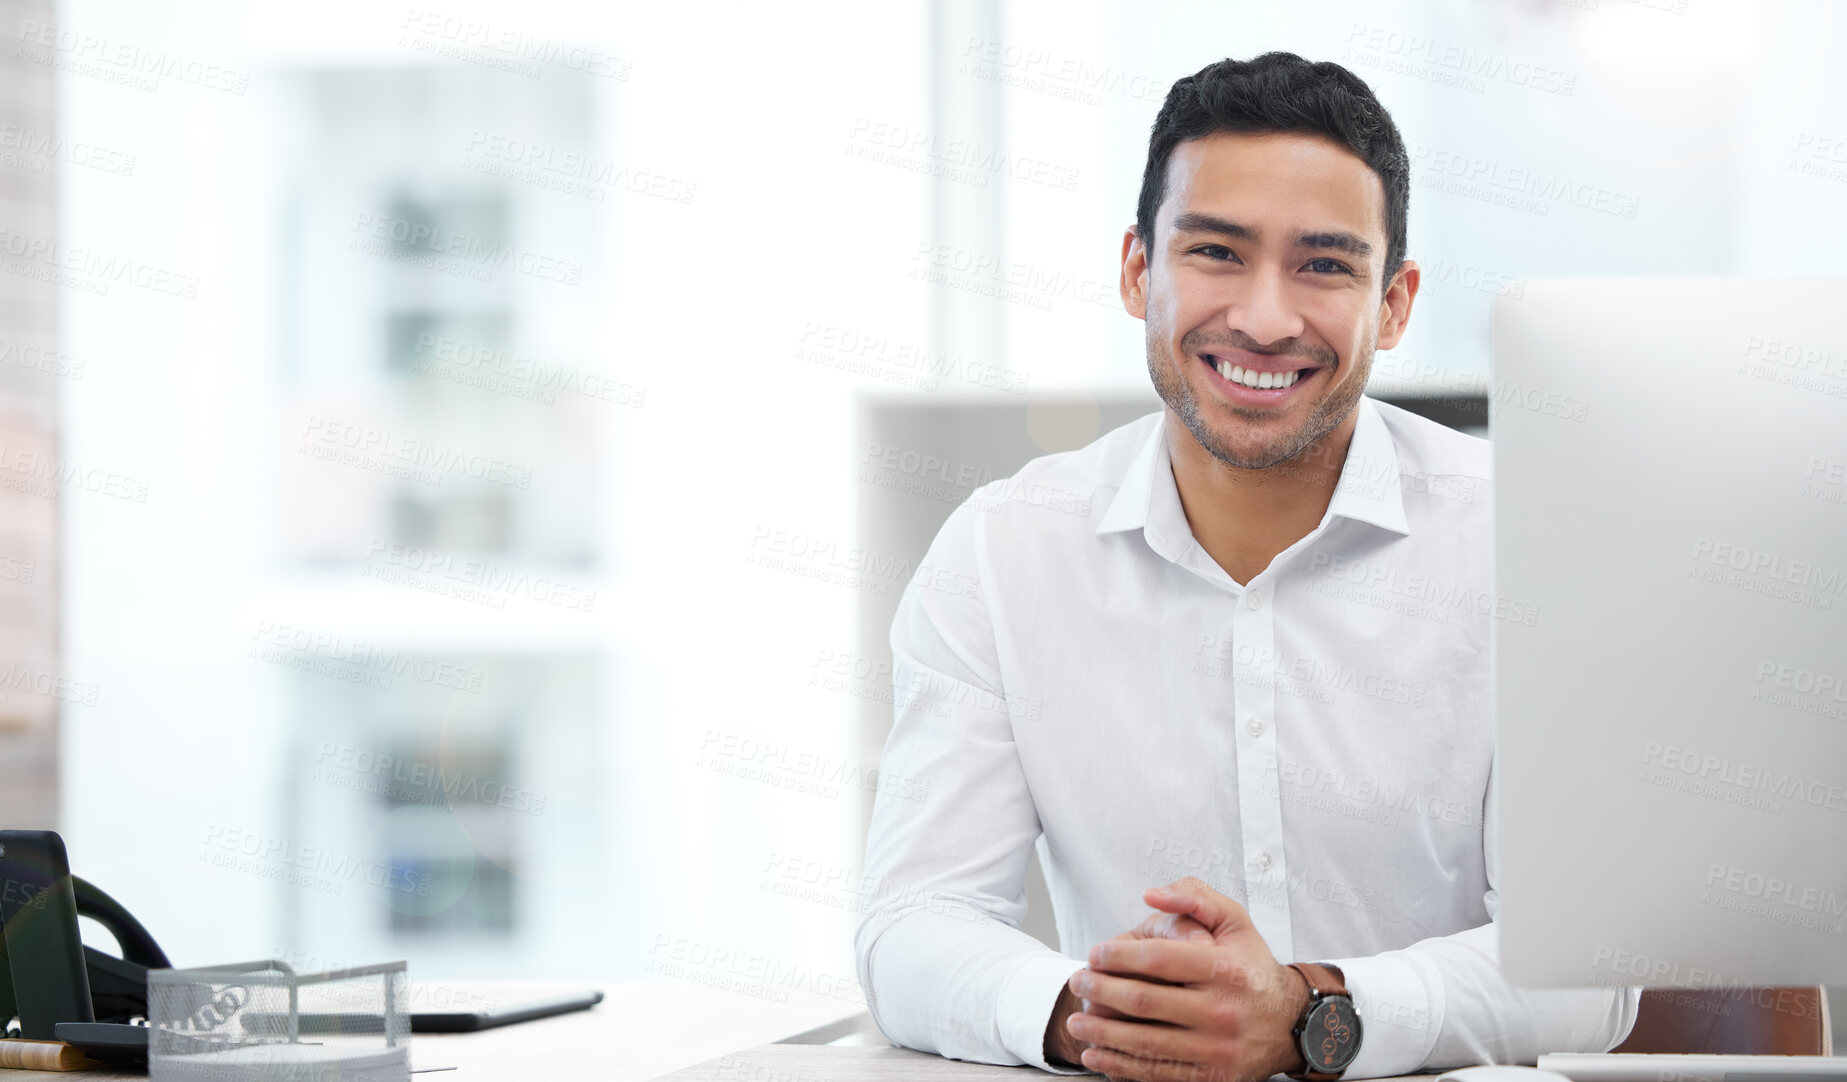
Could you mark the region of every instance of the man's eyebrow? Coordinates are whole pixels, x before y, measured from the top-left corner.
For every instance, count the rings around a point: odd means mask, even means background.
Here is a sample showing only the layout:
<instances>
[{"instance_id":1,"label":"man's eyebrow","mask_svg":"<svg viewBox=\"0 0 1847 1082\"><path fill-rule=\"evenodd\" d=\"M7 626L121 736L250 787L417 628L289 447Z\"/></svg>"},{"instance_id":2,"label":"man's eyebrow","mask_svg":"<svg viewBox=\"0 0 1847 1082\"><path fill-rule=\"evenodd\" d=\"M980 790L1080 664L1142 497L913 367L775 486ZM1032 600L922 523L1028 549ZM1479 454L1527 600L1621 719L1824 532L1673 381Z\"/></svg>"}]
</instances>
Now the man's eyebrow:
<instances>
[{"instance_id":1,"label":"man's eyebrow","mask_svg":"<svg viewBox=\"0 0 1847 1082\"><path fill-rule=\"evenodd\" d=\"M1346 252L1358 258L1366 258L1374 251L1373 245L1357 235L1342 231L1323 231L1297 234L1293 241L1293 247ZM1206 213L1190 212L1177 215L1172 226L1176 232L1206 232L1247 240L1257 240L1257 231L1251 227Z\"/></svg>"},{"instance_id":2,"label":"man's eyebrow","mask_svg":"<svg viewBox=\"0 0 1847 1082\"><path fill-rule=\"evenodd\" d=\"M1294 241L1294 246L1302 248L1335 250L1348 253L1358 258L1369 257L1373 250L1371 243L1351 233L1334 231L1298 234Z\"/></svg>"},{"instance_id":3,"label":"man's eyebrow","mask_svg":"<svg viewBox=\"0 0 1847 1082\"><path fill-rule=\"evenodd\" d=\"M1173 227L1176 232L1203 232L1216 233L1241 239L1256 239L1256 232L1252 228L1209 214L1198 212L1189 212L1178 215L1174 220Z\"/></svg>"}]
</instances>

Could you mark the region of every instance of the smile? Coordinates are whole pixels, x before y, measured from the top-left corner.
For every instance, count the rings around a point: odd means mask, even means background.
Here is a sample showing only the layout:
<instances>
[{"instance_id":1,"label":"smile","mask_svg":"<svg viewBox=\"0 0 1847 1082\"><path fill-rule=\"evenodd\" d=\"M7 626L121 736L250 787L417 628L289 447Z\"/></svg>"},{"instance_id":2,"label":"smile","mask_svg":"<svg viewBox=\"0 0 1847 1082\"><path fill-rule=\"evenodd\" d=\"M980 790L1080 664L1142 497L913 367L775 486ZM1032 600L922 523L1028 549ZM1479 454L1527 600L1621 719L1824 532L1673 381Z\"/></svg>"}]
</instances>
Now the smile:
<instances>
[{"instance_id":1,"label":"smile","mask_svg":"<svg viewBox=\"0 0 1847 1082\"><path fill-rule=\"evenodd\" d=\"M1297 369L1278 369L1264 370L1249 368L1209 354L1202 354L1199 358L1216 377L1215 383L1227 397L1242 403L1274 403L1294 396L1292 392L1303 382L1311 380L1321 367L1313 365Z\"/></svg>"},{"instance_id":2,"label":"smile","mask_svg":"<svg viewBox=\"0 0 1847 1082\"><path fill-rule=\"evenodd\" d=\"M1230 381L1249 387L1259 389L1285 388L1293 384L1300 376L1300 371L1270 372L1261 372L1234 365L1227 361L1220 360L1217 365L1217 370L1221 376Z\"/></svg>"}]
</instances>

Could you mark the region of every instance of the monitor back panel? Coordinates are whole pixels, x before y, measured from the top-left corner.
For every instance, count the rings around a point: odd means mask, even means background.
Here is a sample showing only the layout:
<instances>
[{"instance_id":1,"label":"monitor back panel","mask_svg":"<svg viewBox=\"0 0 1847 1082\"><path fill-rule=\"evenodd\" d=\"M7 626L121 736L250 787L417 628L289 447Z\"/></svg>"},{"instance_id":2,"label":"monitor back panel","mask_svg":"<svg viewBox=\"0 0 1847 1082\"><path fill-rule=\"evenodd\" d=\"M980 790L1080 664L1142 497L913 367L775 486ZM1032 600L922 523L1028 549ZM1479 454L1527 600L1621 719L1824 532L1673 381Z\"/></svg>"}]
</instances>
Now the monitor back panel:
<instances>
[{"instance_id":1,"label":"monitor back panel","mask_svg":"<svg viewBox=\"0 0 1847 1082\"><path fill-rule=\"evenodd\" d=\"M1492 325L1496 591L1523 620L1495 620L1496 788L1502 966L1513 981L1536 986L1641 985L1702 988L1847 981L1847 317L1847 281L1691 279L1534 280L1522 297L1497 299Z\"/></svg>"}]
</instances>

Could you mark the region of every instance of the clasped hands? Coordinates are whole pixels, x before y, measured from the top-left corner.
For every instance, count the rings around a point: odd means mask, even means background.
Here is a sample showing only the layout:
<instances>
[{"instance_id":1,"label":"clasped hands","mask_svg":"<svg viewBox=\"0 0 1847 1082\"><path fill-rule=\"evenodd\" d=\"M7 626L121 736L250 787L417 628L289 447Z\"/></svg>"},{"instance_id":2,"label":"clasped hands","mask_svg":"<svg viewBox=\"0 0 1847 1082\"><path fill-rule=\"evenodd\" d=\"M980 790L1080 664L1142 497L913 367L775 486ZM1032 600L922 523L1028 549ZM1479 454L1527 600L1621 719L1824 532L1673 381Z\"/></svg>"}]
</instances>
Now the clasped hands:
<instances>
[{"instance_id":1,"label":"clasped hands","mask_svg":"<svg viewBox=\"0 0 1847 1082\"><path fill-rule=\"evenodd\" d=\"M1157 911L1132 930L1093 947L1086 967L1072 976L1054 1011L1046 1040L1048 1054L1117 1079L1144 1082L1250 1082L1304 1066L1290 1031L1310 1000L1306 980L1295 970L1277 962L1241 905L1191 876L1144 892L1144 900Z\"/></svg>"}]
</instances>

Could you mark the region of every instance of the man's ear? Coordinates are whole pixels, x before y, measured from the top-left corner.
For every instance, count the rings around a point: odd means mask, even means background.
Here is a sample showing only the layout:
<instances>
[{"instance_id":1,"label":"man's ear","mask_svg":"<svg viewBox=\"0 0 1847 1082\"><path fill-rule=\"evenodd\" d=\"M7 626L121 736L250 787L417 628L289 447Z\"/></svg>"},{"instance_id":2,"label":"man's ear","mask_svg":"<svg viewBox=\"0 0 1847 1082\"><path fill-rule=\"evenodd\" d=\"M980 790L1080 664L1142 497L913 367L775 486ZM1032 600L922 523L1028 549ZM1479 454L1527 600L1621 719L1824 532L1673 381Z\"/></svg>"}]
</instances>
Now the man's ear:
<instances>
[{"instance_id":1,"label":"man's ear","mask_svg":"<svg viewBox=\"0 0 1847 1082\"><path fill-rule=\"evenodd\" d=\"M1387 288L1381 301L1376 350L1389 350L1395 348L1404 334L1419 286L1421 271L1414 261L1407 259L1402 264L1397 274Z\"/></svg>"},{"instance_id":2,"label":"man's ear","mask_svg":"<svg viewBox=\"0 0 1847 1082\"><path fill-rule=\"evenodd\" d=\"M1126 229L1123 237L1120 291L1125 310L1137 318L1146 320L1148 264L1147 252L1139 237L1135 226L1131 225Z\"/></svg>"}]
</instances>

